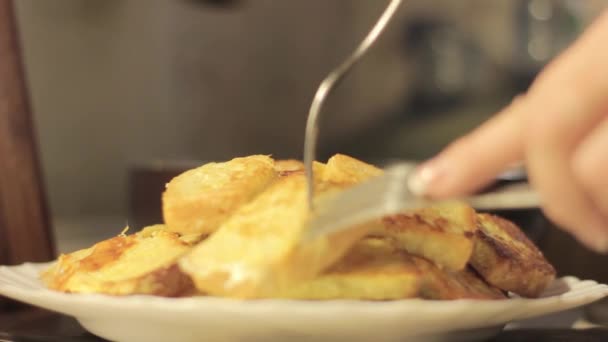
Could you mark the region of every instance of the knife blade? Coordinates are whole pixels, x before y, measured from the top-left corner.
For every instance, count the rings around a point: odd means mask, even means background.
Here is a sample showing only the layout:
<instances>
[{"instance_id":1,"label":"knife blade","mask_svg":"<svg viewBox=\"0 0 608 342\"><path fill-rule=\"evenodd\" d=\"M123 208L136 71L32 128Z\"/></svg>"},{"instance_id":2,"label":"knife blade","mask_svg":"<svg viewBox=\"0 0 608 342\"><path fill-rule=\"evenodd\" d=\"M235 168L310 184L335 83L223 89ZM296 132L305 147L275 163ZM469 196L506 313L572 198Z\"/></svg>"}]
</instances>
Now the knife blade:
<instances>
[{"instance_id":1,"label":"knife blade","mask_svg":"<svg viewBox=\"0 0 608 342\"><path fill-rule=\"evenodd\" d=\"M414 164L401 162L387 167L383 175L371 179L365 182L320 200L315 206L304 240L316 239L321 236L337 233L343 230L380 219L383 217L411 211L416 209L453 201L462 201L467 203L477 210L494 210L534 208L540 206L540 197L530 186L527 181L509 182L505 185L495 186L484 192L470 196L440 200L435 200L418 196L411 192L408 186L408 180L414 169Z\"/></svg>"}]
</instances>

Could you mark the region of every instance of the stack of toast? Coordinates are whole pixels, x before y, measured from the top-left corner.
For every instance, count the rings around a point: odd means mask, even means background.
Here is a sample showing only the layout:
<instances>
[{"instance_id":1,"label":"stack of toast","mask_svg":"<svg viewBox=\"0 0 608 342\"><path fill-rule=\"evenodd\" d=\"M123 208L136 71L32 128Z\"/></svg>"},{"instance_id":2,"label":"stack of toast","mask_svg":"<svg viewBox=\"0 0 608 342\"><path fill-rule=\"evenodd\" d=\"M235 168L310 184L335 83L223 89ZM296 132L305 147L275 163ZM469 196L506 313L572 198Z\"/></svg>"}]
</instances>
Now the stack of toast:
<instances>
[{"instance_id":1,"label":"stack of toast","mask_svg":"<svg viewBox=\"0 0 608 342\"><path fill-rule=\"evenodd\" d=\"M183 173L169 182L162 197L164 222L132 234L123 233L86 249L63 255L40 276L50 289L71 293L102 293L112 295L142 294L173 297L190 296L215 296L245 299L284 298L307 300L354 299L363 300L393 300L411 298L449 300L462 298L495 300L508 298L510 292L525 297L537 297L555 277L555 270L539 250L516 225L500 217L479 213L464 203L455 202L403 213L310 241L303 240L311 214L306 197L307 185L302 163L295 160L275 160L269 156L255 155L222 162L210 163ZM337 154L324 163L315 162L315 201L319 206L333 194L382 174L381 169L351 157Z\"/></svg>"}]
</instances>

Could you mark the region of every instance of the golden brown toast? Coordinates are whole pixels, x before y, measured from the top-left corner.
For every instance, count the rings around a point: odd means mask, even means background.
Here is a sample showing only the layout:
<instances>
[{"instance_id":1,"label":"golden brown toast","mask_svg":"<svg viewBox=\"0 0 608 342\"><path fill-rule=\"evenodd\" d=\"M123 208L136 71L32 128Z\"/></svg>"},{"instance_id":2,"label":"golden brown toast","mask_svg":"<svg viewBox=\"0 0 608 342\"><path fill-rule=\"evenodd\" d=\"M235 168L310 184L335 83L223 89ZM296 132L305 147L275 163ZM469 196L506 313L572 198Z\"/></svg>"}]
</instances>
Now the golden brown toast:
<instances>
[{"instance_id":1,"label":"golden brown toast","mask_svg":"<svg viewBox=\"0 0 608 342\"><path fill-rule=\"evenodd\" d=\"M297 174L301 175L305 175L305 168L303 163L299 161L295 160L276 160L275 163L275 169L278 174L280 178L292 176ZM314 161L313 164L313 169L315 178L317 181L317 186L321 186L323 181L323 175L325 174L326 164L320 162Z\"/></svg>"},{"instance_id":2,"label":"golden brown toast","mask_svg":"<svg viewBox=\"0 0 608 342\"><path fill-rule=\"evenodd\" d=\"M118 236L99 243L90 248L61 256L52 267L42 274L42 280L50 288L64 292L103 293L115 295L146 294L169 296L204 294L237 298L285 298L319 300L334 299L389 300L415 297L443 300L463 298L486 299L506 299L501 289L527 296L537 296L555 276L555 271L538 250L515 225L503 219L487 215L477 215L469 205L456 202L413 211L402 215L396 215L316 240L300 243L309 219L304 165L296 160L275 160L266 156L251 156L220 163L211 163L186 172L171 181L163 195L163 212L167 224L149 227L136 234ZM324 164L315 161L315 208L322 208L324 201L344 189L381 174L383 170L339 153Z\"/></svg>"},{"instance_id":3,"label":"golden brown toast","mask_svg":"<svg viewBox=\"0 0 608 342\"><path fill-rule=\"evenodd\" d=\"M475 239L475 245L470 263L489 283L499 288L527 297L537 297L553 280L556 274L555 269L545 258L541 252L514 223L496 216L485 214L477 214L478 228Z\"/></svg>"},{"instance_id":4,"label":"golden brown toast","mask_svg":"<svg viewBox=\"0 0 608 342\"><path fill-rule=\"evenodd\" d=\"M423 279L422 282L420 296L426 299L444 300L461 299L506 299L505 294L495 287L487 283L473 270L468 267L460 271L453 272L441 269L431 262L423 258L412 256L412 261L417 267Z\"/></svg>"},{"instance_id":5,"label":"golden brown toast","mask_svg":"<svg viewBox=\"0 0 608 342\"><path fill-rule=\"evenodd\" d=\"M275 169L279 174L280 175L288 174L288 173L300 171L304 171L304 165L301 161L293 159L286 159L284 160L276 160L275 163Z\"/></svg>"},{"instance_id":6,"label":"golden brown toast","mask_svg":"<svg viewBox=\"0 0 608 342\"><path fill-rule=\"evenodd\" d=\"M271 297L299 299L313 299L317 300L330 299L392 300L419 297L427 299L446 300L465 298L472 299L503 299L507 298L500 290L488 284L474 271L468 268L454 272L442 270L426 259L411 255L399 248L391 239L385 238L367 237L355 244L338 262L314 279L272 295Z\"/></svg>"},{"instance_id":7,"label":"golden brown toast","mask_svg":"<svg viewBox=\"0 0 608 342\"><path fill-rule=\"evenodd\" d=\"M375 166L366 163L354 158L340 154L336 154L328 160L322 176L323 181L346 187L358 184L371 178L381 175L383 171Z\"/></svg>"},{"instance_id":8,"label":"golden brown toast","mask_svg":"<svg viewBox=\"0 0 608 342\"><path fill-rule=\"evenodd\" d=\"M208 234L213 232L238 208L251 200L273 182L277 177L274 160L267 156L255 155L250 157L237 158L221 163L209 163L197 168L185 172L171 180L167 185L162 198L163 214L164 220L170 231L182 234Z\"/></svg>"},{"instance_id":9,"label":"golden brown toast","mask_svg":"<svg viewBox=\"0 0 608 342\"><path fill-rule=\"evenodd\" d=\"M180 271L176 264L177 259L191 249L192 244L201 239L190 236L182 240L178 234L166 231L166 227L159 225L147 227L140 232L130 235L120 235L98 243L89 248L60 256L53 266L41 274L42 281L50 288L58 291L74 293L101 293L115 295L148 294L162 296L179 296L192 292L193 288L192 280Z\"/></svg>"},{"instance_id":10,"label":"golden brown toast","mask_svg":"<svg viewBox=\"0 0 608 342\"><path fill-rule=\"evenodd\" d=\"M306 194L306 180L304 174L297 173L280 179L252 201L238 209L214 234L194 248L192 252L179 261L181 269L190 276L201 291L214 295L244 298L256 298L268 296L301 281L310 280L341 257L354 243L360 239L371 229L368 225L303 244L298 244L307 227L309 212ZM326 183L319 181L317 194L328 193L334 188Z\"/></svg>"},{"instance_id":11,"label":"golden brown toast","mask_svg":"<svg viewBox=\"0 0 608 342\"><path fill-rule=\"evenodd\" d=\"M417 210L411 213L391 216L383 219L384 224L381 230L373 233L380 235L392 237L403 249L412 254L423 257L448 270L454 271L464 269L472 254L473 248L473 240L477 227L474 209L463 203L454 202Z\"/></svg>"},{"instance_id":12,"label":"golden brown toast","mask_svg":"<svg viewBox=\"0 0 608 342\"><path fill-rule=\"evenodd\" d=\"M463 203L454 202L447 204L419 210L407 214L390 216L384 219L384 227L376 233L380 235L393 237L407 252L424 257L449 270L460 270L464 269L472 253L473 245L473 238L476 227L475 211L469 206ZM382 174L382 170L374 166L348 156L337 154L329 159L323 173L323 180L330 183L346 187L355 185Z\"/></svg>"},{"instance_id":13,"label":"golden brown toast","mask_svg":"<svg viewBox=\"0 0 608 342\"><path fill-rule=\"evenodd\" d=\"M385 239L373 238L365 238L353 246L344 257L316 278L286 289L281 293L272 294L272 297L281 298L318 300L335 299L388 300L410 298L418 296L422 279L421 273L403 252L396 249L394 245Z\"/></svg>"}]
</instances>

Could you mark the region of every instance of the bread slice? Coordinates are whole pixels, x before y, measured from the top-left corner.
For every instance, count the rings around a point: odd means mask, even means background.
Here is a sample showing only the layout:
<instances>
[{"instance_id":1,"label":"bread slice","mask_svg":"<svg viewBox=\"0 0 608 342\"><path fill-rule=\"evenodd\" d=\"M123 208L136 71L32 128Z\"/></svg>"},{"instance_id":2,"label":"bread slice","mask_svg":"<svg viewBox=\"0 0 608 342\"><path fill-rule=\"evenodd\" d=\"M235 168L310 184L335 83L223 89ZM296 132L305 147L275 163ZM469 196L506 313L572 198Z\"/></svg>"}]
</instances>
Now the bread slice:
<instances>
[{"instance_id":1,"label":"bread slice","mask_svg":"<svg viewBox=\"0 0 608 342\"><path fill-rule=\"evenodd\" d=\"M277 177L274 160L268 156L254 155L219 163L213 162L185 172L171 180L167 185L162 197L162 205L164 220L170 231L182 234L208 234L213 232L238 208L251 200L269 186Z\"/></svg>"},{"instance_id":2,"label":"bread slice","mask_svg":"<svg viewBox=\"0 0 608 342\"><path fill-rule=\"evenodd\" d=\"M301 161L293 159L284 159L282 160L276 160L275 163L275 169L279 174L280 175L287 174L293 172L304 171L305 168L303 163Z\"/></svg>"},{"instance_id":3,"label":"bread slice","mask_svg":"<svg viewBox=\"0 0 608 342\"><path fill-rule=\"evenodd\" d=\"M293 160L277 160L275 163L275 169L278 174L279 178L288 177L294 175L306 175L305 170L305 166L301 161ZM317 181L317 185L320 185L323 180L323 175L325 174L326 164L314 160L313 165L313 170L315 178Z\"/></svg>"},{"instance_id":4,"label":"bread slice","mask_svg":"<svg viewBox=\"0 0 608 342\"><path fill-rule=\"evenodd\" d=\"M501 289L532 297L538 295L555 276L555 271L539 251L513 223L493 216L479 215L466 204L454 202L392 216L312 241L300 241L306 232L310 214L306 194L307 189L303 163L293 160L276 161L266 156L251 156L220 163L211 163L185 173L170 181L163 196L163 212L167 225L152 226L132 235L120 235L83 250L61 256L56 263L41 275L43 282L54 290L77 293L102 293L114 295L147 294L163 296L180 296L198 294L244 298L344 299L385 300L417 297L442 300L463 298L490 299L506 298ZM344 189L381 174L382 170L353 158L338 153L325 164L315 162L315 207L321 209L325 200Z\"/></svg>"},{"instance_id":5,"label":"bread slice","mask_svg":"<svg viewBox=\"0 0 608 342\"><path fill-rule=\"evenodd\" d=\"M382 170L374 166L354 158L341 154L336 154L328 160L322 176L323 181L344 187L352 186L360 183L382 174Z\"/></svg>"},{"instance_id":6,"label":"bread slice","mask_svg":"<svg viewBox=\"0 0 608 342\"><path fill-rule=\"evenodd\" d=\"M364 226L301 244L301 239L308 226L309 210L306 193L307 189L305 175L297 173L280 179L251 202L240 208L223 224L219 230L197 246L178 263L182 270L192 277L198 289L211 295L244 298L255 298L266 297L300 282L312 279L341 257L351 246L365 235L372 228ZM317 193L322 195L317 200L327 196L336 188L318 180Z\"/></svg>"},{"instance_id":7,"label":"bread slice","mask_svg":"<svg viewBox=\"0 0 608 342\"><path fill-rule=\"evenodd\" d=\"M376 233L383 236L390 236L400 243L400 247L412 254L424 257L434 262L441 267L454 271L464 269L472 253L473 245L473 238L476 227L475 211L469 206L463 203L456 202L419 210L406 214L396 215L384 218L384 227ZM349 187L366 181L383 173L382 169L345 155L337 154L328 160L323 175L323 180L329 183L343 187Z\"/></svg>"},{"instance_id":8,"label":"bread slice","mask_svg":"<svg viewBox=\"0 0 608 342\"><path fill-rule=\"evenodd\" d=\"M537 297L555 278L556 272L552 265L547 261L542 253L514 223L500 217L486 214L477 214L477 220L479 228L475 236L475 245L470 263L484 278L489 283L501 289L509 291L525 297Z\"/></svg>"},{"instance_id":9,"label":"bread slice","mask_svg":"<svg viewBox=\"0 0 608 342\"><path fill-rule=\"evenodd\" d=\"M497 288L488 284L471 268L453 272L441 269L428 260L409 254L398 247L390 238L366 237L354 245L339 261L313 280L302 283L271 296L277 298L320 300L343 299L374 300L396 300L416 297L437 300L468 299L506 299L505 294Z\"/></svg>"},{"instance_id":10,"label":"bread slice","mask_svg":"<svg viewBox=\"0 0 608 342\"><path fill-rule=\"evenodd\" d=\"M506 295L499 289L487 283L473 270L468 267L460 271L450 271L441 269L431 262L423 258L412 256L412 261L416 266L423 277L421 285L420 296L426 299L442 300L465 299L486 299L490 300L497 299L507 299Z\"/></svg>"},{"instance_id":11,"label":"bread slice","mask_svg":"<svg viewBox=\"0 0 608 342\"><path fill-rule=\"evenodd\" d=\"M398 251L393 244L384 239L374 238L364 238L353 246L344 257L316 278L296 285L271 296L277 298L303 299L310 300L352 299L367 300L392 300L417 297L419 293L422 280L422 274L403 252Z\"/></svg>"},{"instance_id":12,"label":"bread slice","mask_svg":"<svg viewBox=\"0 0 608 342\"><path fill-rule=\"evenodd\" d=\"M165 226L161 225L147 227L139 233L128 235L120 235L98 243L89 248L60 256L52 266L41 274L41 279L49 288L59 291L73 293L100 293L114 295L148 294L160 296L179 296L191 293L194 289L193 284L189 278L179 270L176 264L178 259L191 249L192 245L199 241L202 237L189 236L182 240L178 234L167 231Z\"/></svg>"},{"instance_id":13,"label":"bread slice","mask_svg":"<svg viewBox=\"0 0 608 342\"><path fill-rule=\"evenodd\" d=\"M394 238L401 248L414 255L423 257L433 262L440 267L450 271L464 270L472 254L473 248L473 240L476 229L476 212L469 206L458 201L416 210L410 213L390 216L383 219L384 226L373 234Z\"/></svg>"}]
</instances>

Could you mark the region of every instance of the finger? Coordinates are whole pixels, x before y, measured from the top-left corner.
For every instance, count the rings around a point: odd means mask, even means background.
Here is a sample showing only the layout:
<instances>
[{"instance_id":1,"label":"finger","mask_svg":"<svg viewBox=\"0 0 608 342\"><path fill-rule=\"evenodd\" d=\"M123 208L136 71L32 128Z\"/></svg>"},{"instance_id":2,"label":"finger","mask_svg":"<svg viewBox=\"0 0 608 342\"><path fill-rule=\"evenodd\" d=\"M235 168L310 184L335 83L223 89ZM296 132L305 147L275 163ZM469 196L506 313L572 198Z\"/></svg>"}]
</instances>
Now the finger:
<instances>
[{"instance_id":1,"label":"finger","mask_svg":"<svg viewBox=\"0 0 608 342\"><path fill-rule=\"evenodd\" d=\"M421 165L410 179L410 189L415 193L436 198L442 198L460 195L474 191L494 179L496 175L513 164L523 160L523 150L521 121L518 114L524 101L516 100L508 107L472 132L451 144L437 156Z\"/></svg>"},{"instance_id":2,"label":"finger","mask_svg":"<svg viewBox=\"0 0 608 342\"><path fill-rule=\"evenodd\" d=\"M606 220L577 177L571 163L577 145L601 122L608 104L608 68L605 61L608 60L608 49L603 42L608 38L608 11L585 34L581 39L547 67L530 89L527 96L530 111L524 118L527 167L531 181L540 193L544 204L544 209L548 216L559 225L570 231L583 242L597 251L606 251L608 247L608 237L605 233Z\"/></svg>"},{"instance_id":3,"label":"finger","mask_svg":"<svg viewBox=\"0 0 608 342\"><path fill-rule=\"evenodd\" d=\"M547 109L554 108L559 109L561 113L571 113L555 122L548 117L544 118L546 125L561 125L560 129L568 130L572 139L579 140L597 124L604 115L608 101L607 93L608 89L608 44L604 44L608 39L608 9L574 44L546 67L528 91L529 97L535 97L538 103L543 103L543 106L539 106L536 113L529 113L535 115L542 113L549 116L554 115Z\"/></svg>"},{"instance_id":4,"label":"finger","mask_svg":"<svg viewBox=\"0 0 608 342\"><path fill-rule=\"evenodd\" d=\"M582 242L598 252L605 252L608 248L608 238L605 233L605 219L593 202L586 194L585 190L575 179L573 171L570 167L570 159L569 148L560 141L560 136L551 132L541 133L532 141L527 151L526 163L530 181L540 195L544 211L548 217L560 227L571 232Z\"/></svg>"},{"instance_id":5,"label":"finger","mask_svg":"<svg viewBox=\"0 0 608 342\"><path fill-rule=\"evenodd\" d=\"M594 203L602 213L604 217L608 217L608 119L608 114L601 124L592 131L578 147L575 152L572 163L575 176L578 181L583 187ZM604 229L608 230L607 225Z\"/></svg>"},{"instance_id":6,"label":"finger","mask_svg":"<svg viewBox=\"0 0 608 342\"><path fill-rule=\"evenodd\" d=\"M561 100L557 99L549 104L540 95L536 98L529 98L531 109L543 110L551 116L531 115L526 122L526 163L529 177L532 184L540 194L543 205L543 209L547 216L558 225L574 234L579 240L591 248L599 252L608 252L608 236L605 229L606 222L604 217L595 205L591 198L587 196L585 188L577 181L571 163L575 147L579 144L577 138L583 134L579 129L585 125L581 124L577 127L567 125L575 120L571 118L580 113L574 108L562 104Z\"/></svg>"}]
</instances>

